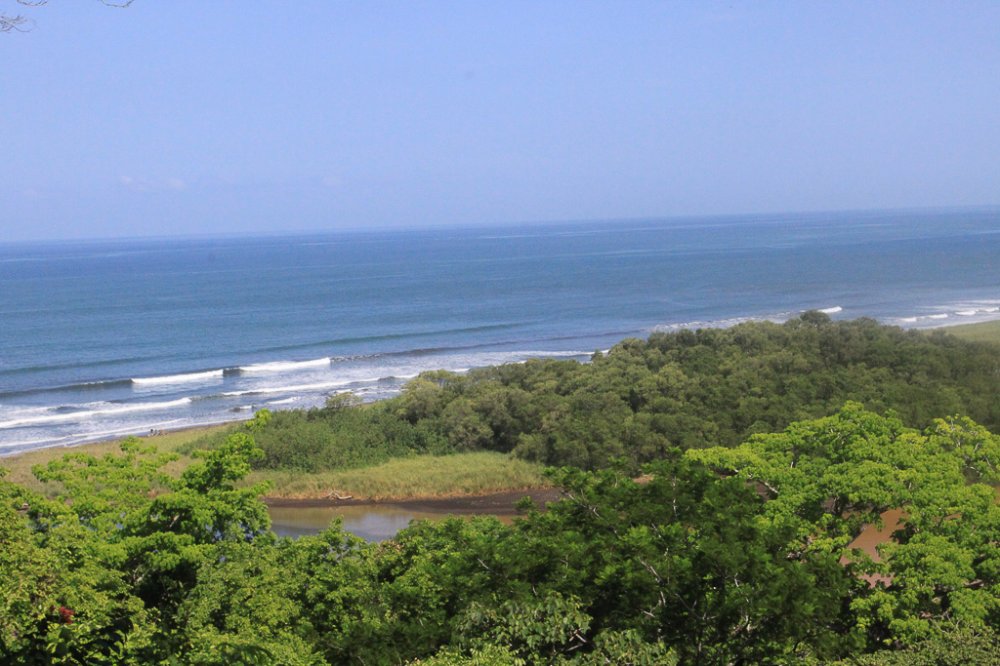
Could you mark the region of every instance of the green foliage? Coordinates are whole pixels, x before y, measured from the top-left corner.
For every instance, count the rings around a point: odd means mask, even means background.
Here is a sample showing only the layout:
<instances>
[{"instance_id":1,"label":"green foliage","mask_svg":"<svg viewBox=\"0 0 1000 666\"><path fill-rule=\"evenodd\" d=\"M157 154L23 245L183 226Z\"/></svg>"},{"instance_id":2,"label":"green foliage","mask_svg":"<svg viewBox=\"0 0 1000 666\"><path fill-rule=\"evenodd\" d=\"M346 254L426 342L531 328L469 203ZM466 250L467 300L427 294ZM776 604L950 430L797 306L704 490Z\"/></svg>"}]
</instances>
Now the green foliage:
<instances>
[{"instance_id":1,"label":"green foliage","mask_svg":"<svg viewBox=\"0 0 1000 666\"><path fill-rule=\"evenodd\" d=\"M468 643L481 649L492 644L503 645L530 663L552 663L557 657L568 654L584 646L587 642L585 635L590 628L591 618L582 611L579 600L565 598L557 592L550 592L543 597L522 601L494 599L487 603L473 603L466 608L458 623L458 633Z\"/></svg>"},{"instance_id":2,"label":"green foliage","mask_svg":"<svg viewBox=\"0 0 1000 666\"><path fill-rule=\"evenodd\" d=\"M235 485L249 469L249 460L260 453L247 434L234 436L176 481L159 470L172 456L157 455L134 440L123 441L120 455L92 456L72 453L35 470L38 479L57 486L54 501L22 491L0 480L0 577L4 602L0 614L0 652L4 663L125 664L151 663L169 654L182 640L183 628L178 625L177 609L197 581L197 571L224 543L250 541L268 529L267 509L255 498L263 488L236 489Z\"/></svg>"},{"instance_id":3,"label":"green foliage","mask_svg":"<svg viewBox=\"0 0 1000 666\"><path fill-rule=\"evenodd\" d=\"M612 471L590 475L566 470L560 475L570 499L536 518L531 534L533 544L524 550L552 558L545 566L551 576L584 600L597 629L638 630L647 642L662 642L676 651L683 663L762 663L778 657L796 658L798 645L807 643L822 654L835 653L841 641L833 627L844 621L840 603L857 583L837 562L839 553L831 548L803 550L793 523L764 521L765 503L752 489L736 479L721 479L697 465L678 460L660 462L647 469L652 479L640 484Z\"/></svg>"},{"instance_id":4,"label":"green foliage","mask_svg":"<svg viewBox=\"0 0 1000 666\"><path fill-rule=\"evenodd\" d=\"M636 481L626 465L592 473L569 467L551 472L566 498L507 526L493 518L416 523L389 542L368 545L335 526L316 536L290 541L270 535L260 487L243 488L241 480L261 453L248 432L236 432L175 480L161 474L166 458L126 441L119 456L68 456L37 470L57 491L51 501L0 479L0 653L4 663L381 664L735 664L828 663L852 654L857 664L986 664L997 655L992 630L1000 620L1000 517L993 487L998 466L998 437L965 418L937 420L921 433L850 403L832 417L794 423L781 433L756 435L736 448L669 450ZM854 534L889 506L904 511L898 528L876 562L847 547Z\"/></svg>"},{"instance_id":5,"label":"green foliage","mask_svg":"<svg viewBox=\"0 0 1000 666\"><path fill-rule=\"evenodd\" d=\"M937 622L955 622L978 631L1000 623L1000 512L994 488L980 481L995 481L1000 457L1000 438L966 419L938 420L923 433L905 429L897 419L880 417L850 403L830 418L791 425L784 433L756 436L736 449L720 448L688 452L688 456L743 480L759 484L770 499L765 514L776 522L802 517L800 536L811 549L826 543L844 545L866 523L874 523L887 508L901 509L903 515L891 542L879 548L882 561L875 564L858 552L845 554L860 572L880 575L883 581L854 596L851 603L858 627L874 644L912 644L933 634Z\"/></svg>"},{"instance_id":6,"label":"green foliage","mask_svg":"<svg viewBox=\"0 0 1000 666\"><path fill-rule=\"evenodd\" d=\"M885 650L876 653L838 662L835 666L972 666L1000 664L1000 637L992 630L973 631L945 625L937 628L931 636L905 649L893 651Z\"/></svg>"},{"instance_id":7,"label":"green foliage","mask_svg":"<svg viewBox=\"0 0 1000 666\"><path fill-rule=\"evenodd\" d=\"M357 468L379 464L391 459L442 448L437 444L437 436L432 436L395 416L383 405L357 405L352 401L334 396L325 408L305 411L285 411L270 413L261 409L248 425L193 442L182 449L187 453L220 447L227 437L240 432L251 432L262 454L251 461L255 469L284 469L307 472Z\"/></svg>"},{"instance_id":8,"label":"green foliage","mask_svg":"<svg viewBox=\"0 0 1000 666\"><path fill-rule=\"evenodd\" d=\"M525 666L525 661L515 656L508 650L496 645L489 645L481 649L475 649L470 652L464 652L455 648L445 648L430 658L410 662L410 666Z\"/></svg>"},{"instance_id":9,"label":"green foliage","mask_svg":"<svg viewBox=\"0 0 1000 666\"><path fill-rule=\"evenodd\" d=\"M619 666L675 666L679 661L673 650L669 650L660 642L645 642L637 631L633 630L609 631L598 634L594 640L594 651L577 656L568 662L582 666L607 666L613 664Z\"/></svg>"},{"instance_id":10,"label":"green foliage","mask_svg":"<svg viewBox=\"0 0 1000 666\"><path fill-rule=\"evenodd\" d=\"M220 545L213 560L206 560L200 564L196 582L176 612L184 621L188 642L181 650L190 657L190 663L205 664L259 663L263 664L308 665L325 663L307 639L299 634L304 609L296 602L297 580L286 572L298 563L292 546L289 542L271 543L265 540L260 543L228 541Z\"/></svg>"}]
</instances>

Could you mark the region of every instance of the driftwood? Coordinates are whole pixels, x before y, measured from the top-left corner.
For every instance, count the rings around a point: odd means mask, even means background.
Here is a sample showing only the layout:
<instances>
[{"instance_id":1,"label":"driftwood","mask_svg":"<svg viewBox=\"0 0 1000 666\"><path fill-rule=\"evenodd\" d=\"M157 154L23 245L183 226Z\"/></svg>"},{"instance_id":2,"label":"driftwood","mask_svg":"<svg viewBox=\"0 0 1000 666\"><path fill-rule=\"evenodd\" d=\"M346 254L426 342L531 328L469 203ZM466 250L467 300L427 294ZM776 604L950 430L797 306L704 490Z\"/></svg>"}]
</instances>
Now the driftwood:
<instances>
[{"instance_id":1,"label":"driftwood","mask_svg":"<svg viewBox=\"0 0 1000 666\"><path fill-rule=\"evenodd\" d=\"M354 497L350 495L341 495L335 491L331 491L327 496L328 499L334 499L343 501L344 500L350 500Z\"/></svg>"}]
</instances>

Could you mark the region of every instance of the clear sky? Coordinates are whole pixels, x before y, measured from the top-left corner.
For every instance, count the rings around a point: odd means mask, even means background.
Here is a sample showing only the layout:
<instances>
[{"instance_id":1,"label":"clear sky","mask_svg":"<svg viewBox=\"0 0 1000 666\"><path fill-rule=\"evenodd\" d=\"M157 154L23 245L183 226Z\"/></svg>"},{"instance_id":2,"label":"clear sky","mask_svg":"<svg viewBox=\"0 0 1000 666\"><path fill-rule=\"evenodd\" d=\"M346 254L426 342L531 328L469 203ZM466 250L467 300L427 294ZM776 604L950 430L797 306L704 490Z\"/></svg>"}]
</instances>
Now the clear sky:
<instances>
[{"instance_id":1,"label":"clear sky","mask_svg":"<svg viewBox=\"0 0 1000 666\"><path fill-rule=\"evenodd\" d=\"M2 132L0 240L398 227L840 209L995 205L1000 203L1000 3L996 2L497 2L399 2L136 0L129 9L109 9L96 0L54 0L36 9L0 0L0 13L28 15L35 24L30 32L0 34Z\"/></svg>"}]
</instances>

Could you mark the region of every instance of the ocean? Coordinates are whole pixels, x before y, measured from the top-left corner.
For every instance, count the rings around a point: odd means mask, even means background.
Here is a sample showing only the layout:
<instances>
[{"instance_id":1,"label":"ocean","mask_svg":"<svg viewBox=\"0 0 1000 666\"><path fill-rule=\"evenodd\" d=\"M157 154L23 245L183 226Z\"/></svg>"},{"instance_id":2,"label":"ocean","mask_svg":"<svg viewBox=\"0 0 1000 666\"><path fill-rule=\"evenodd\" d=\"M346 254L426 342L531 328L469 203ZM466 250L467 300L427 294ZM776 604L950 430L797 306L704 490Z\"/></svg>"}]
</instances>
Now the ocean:
<instances>
[{"instance_id":1,"label":"ocean","mask_svg":"<svg viewBox=\"0 0 1000 666\"><path fill-rule=\"evenodd\" d=\"M442 368L454 371L539 357L585 360L624 338L684 327L725 326L752 320L782 321L809 309L822 309L835 318L869 317L903 327L927 327L1000 318L1000 209L977 210L868 212L615 221L508 227L173 239L0 244L0 454L246 418L255 410L320 406L329 394L350 391L366 401L391 396L420 371Z\"/></svg>"}]
</instances>

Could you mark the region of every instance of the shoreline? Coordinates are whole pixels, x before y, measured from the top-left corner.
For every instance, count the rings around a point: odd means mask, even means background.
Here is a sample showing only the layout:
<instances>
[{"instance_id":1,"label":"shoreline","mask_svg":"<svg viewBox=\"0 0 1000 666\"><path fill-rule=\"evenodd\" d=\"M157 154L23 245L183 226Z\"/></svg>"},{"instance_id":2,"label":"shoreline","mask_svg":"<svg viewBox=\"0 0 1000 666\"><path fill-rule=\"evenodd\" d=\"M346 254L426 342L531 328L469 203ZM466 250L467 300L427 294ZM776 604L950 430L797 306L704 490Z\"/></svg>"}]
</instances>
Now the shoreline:
<instances>
[{"instance_id":1,"label":"shoreline","mask_svg":"<svg viewBox=\"0 0 1000 666\"><path fill-rule=\"evenodd\" d=\"M16 444L8 449L0 448L0 463L24 455L50 450L60 450L79 449L83 447L102 447L117 443L128 437L136 437L145 442L155 443L163 436L173 436L193 431L208 431L227 426L233 426L248 422L257 410L253 410L246 415L203 423L156 429L155 434L150 434L148 429L144 427L131 434L123 434L110 438L101 438L70 443L53 442L36 446L22 445L31 448L19 448ZM895 326L904 330L932 334L939 332L953 335L964 340L979 342L994 342L1000 345L1000 315L991 315L989 319L968 322L954 317L938 320L929 325L905 325L898 323L878 322L883 325ZM702 328L716 328L710 325L690 327L694 330ZM394 396L380 397L377 402ZM648 337L654 330L645 331ZM269 410L281 411L280 407Z\"/></svg>"},{"instance_id":2,"label":"shoreline","mask_svg":"<svg viewBox=\"0 0 1000 666\"><path fill-rule=\"evenodd\" d=\"M151 434L147 431L130 434L125 434L112 438L106 438L70 443L55 443L29 448L7 451L0 449L0 464L5 459L12 459L22 456L45 451L79 449L83 447L105 447L118 444L128 438L134 437L144 442L152 442L164 436L174 436L196 431L209 431L221 428L225 426L243 424L251 419L234 419L191 425L186 425L169 428L157 429L155 434Z\"/></svg>"}]
</instances>

